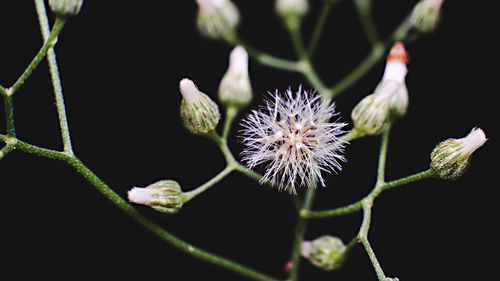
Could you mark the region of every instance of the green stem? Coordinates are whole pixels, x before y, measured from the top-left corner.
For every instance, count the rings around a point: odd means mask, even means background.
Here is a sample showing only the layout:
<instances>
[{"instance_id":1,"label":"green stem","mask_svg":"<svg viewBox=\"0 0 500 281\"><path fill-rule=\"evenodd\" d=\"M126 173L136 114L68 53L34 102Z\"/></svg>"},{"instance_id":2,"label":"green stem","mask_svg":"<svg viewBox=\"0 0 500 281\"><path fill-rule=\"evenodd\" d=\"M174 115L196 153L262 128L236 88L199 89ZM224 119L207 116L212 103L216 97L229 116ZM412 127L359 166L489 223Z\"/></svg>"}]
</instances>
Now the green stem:
<instances>
[{"instance_id":1,"label":"green stem","mask_svg":"<svg viewBox=\"0 0 500 281\"><path fill-rule=\"evenodd\" d=\"M277 279L273 278L235 262L211 253L196 247L178 238L162 228L144 216L117 194L77 158L74 156L61 152L38 147L16 139L15 146L18 150L43 157L63 161L70 165L102 194L121 210L137 222L169 244L182 251L192 256L221 267L243 276L256 280L267 281L277 281ZM0 135L0 140L6 140L8 137Z\"/></svg>"},{"instance_id":2,"label":"green stem","mask_svg":"<svg viewBox=\"0 0 500 281\"><path fill-rule=\"evenodd\" d=\"M307 219L301 216L300 217L300 213L309 211L311 207L313 202L316 189L315 185L314 185L307 188L306 194L299 212L297 219L294 239L292 253L292 265L288 281L296 281L298 277L300 257L300 253L301 245L304 239L305 232L307 227Z\"/></svg>"},{"instance_id":3,"label":"green stem","mask_svg":"<svg viewBox=\"0 0 500 281\"><path fill-rule=\"evenodd\" d=\"M329 13L333 5L336 1L325 0L322 7L315 26L310 41L308 49L308 55L311 59L312 58L315 51L326 21L329 15Z\"/></svg>"},{"instance_id":4,"label":"green stem","mask_svg":"<svg viewBox=\"0 0 500 281\"><path fill-rule=\"evenodd\" d=\"M412 27L408 15L393 32L383 43L379 43L381 41L374 45L370 54L354 69L347 75L342 79L330 88L331 94L331 99L337 96L349 88L370 70L383 56L387 51L387 49L393 45L397 41L402 41L406 38L408 33Z\"/></svg>"},{"instance_id":5,"label":"green stem","mask_svg":"<svg viewBox=\"0 0 500 281\"><path fill-rule=\"evenodd\" d=\"M11 137L15 137L15 130L13 101L13 97L10 95L5 95L4 98L4 105L6 121L7 135Z\"/></svg>"},{"instance_id":6,"label":"green stem","mask_svg":"<svg viewBox=\"0 0 500 281\"><path fill-rule=\"evenodd\" d=\"M331 94L331 98L335 97L346 90L359 80L363 76L378 62L385 53L386 49L383 44L378 44L372 48L371 52L360 64L341 80L334 85L330 88Z\"/></svg>"},{"instance_id":7,"label":"green stem","mask_svg":"<svg viewBox=\"0 0 500 281\"><path fill-rule=\"evenodd\" d=\"M435 177L435 173L430 169L396 180L392 181L376 186L371 192L362 199L356 202L349 205L328 210L317 211L313 211L301 212L300 216L307 218L324 218L353 213L358 211L362 209L362 201L368 198L374 200L382 191L409 183L414 182L425 179Z\"/></svg>"},{"instance_id":8,"label":"green stem","mask_svg":"<svg viewBox=\"0 0 500 281\"><path fill-rule=\"evenodd\" d=\"M0 160L4 157L15 148L14 144L9 144L11 143L7 144L0 150Z\"/></svg>"},{"instance_id":9,"label":"green stem","mask_svg":"<svg viewBox=\"0 0 500 281\"><path fill-rule=\"evenodd\" d=\"M231 106L227 108L226 112L226 116L223 130L222 139L223 139L227 142L228 137L231 127L232 124L238 113L238 112L237 108Z\"/></svg>"},{"instance_id":10,"label":"green stem","mask_svg":"<svg viewBox=\"0 0 500 281\"><path fill-rule=\"evenodd\" d=\"M13 95L25 81L39 64L44 57L47 53L49 49L53 47L57 41L57 38L60 32L61 32L66 20L63 18L57 17L54 24L49 36L39 51L26 69L10 89L10 95Z\"/></svg>"},{"instance_id":11,"label":"green stem","mask_svg":"<svg viewBox=\"0 0 500 281\"><path fill-rule=\"evenodd\" d=\"M300 62L301 64L301 71L302 73L311 85L314 88L318 91L322 98L322 102L327 102L331 101L332 95L332 94L329 88L325 86L313 68L309 59L305 59Z\"/></svg>"},{"instance_id":12,"label":"green stem","mask_svg":"<svg viewBox=\"0 0 500 281\"><path fill-rule=\"evenodd\" d=\"M188 192L184 192L182 195L183 203L186 203L197 196L205 191L217 183L232 172L235 168L234 167L230 167L228 166L211 179L205 183L195 189Z\"/></svg>"},{"instance_id":13,"label":"green stem","mask_svg":"<svg viewBox=\"0 0 500 281\"><path fill-rule=\"evenodd\" d=\"M6 96L10 95L9 90L0 85L0 94Z\"/></svg>"},{"instance_id":14,"label":"green stem","mask_svg":"<svg viewBox=\"0 0 500 281\"><path fill-rule=\"evenodd\" d=\"M257 50L252 47L248 44L239 38L235 37L230 40L227 40L228 43L234 46L240 45L244 47L250 57L251 57L261 64L265 65L284 70L295 72L300 72L300 66L298 62L284 59L273 56Z\"/></svg>"},{"instance_id":15,"label":"green stem","mask_svg":"<svg viewBox=\"0 0 500 281\"><path fill-rule=\"evenodd\" d=\"M47 55L47 58L53 86L60 127L62 138L64 151L69 154L74 154L73 152L67 119L61 83L58 68L55 52L53 48L49 48ZM44 40L48 42L50 36L50 32L47 14L46 13L45 5L43 0L34 0L36 9L38 16L41 33Z\"/></svg>"},{"instance_id":16,"label":"green stem","mask_svg":"<svg viewBox=\"0 0 500 281\"><path fill-rule=\"evenodd\" d=\"M368 240L368 233L371 220L371 212L373 201L366 199L363 202L363 219L362 224L359 231L358 236L359 241L363 244L368 255L376 272L377 276L380 281L383 281L386 277L376 256Z\"/></svg>"},{"instance_id":17,"label":"green stem","mask_svg":"<svg viewBox=\"0 0 500 281\"><path fill-rule=\"evenodd\" d=\"M371 11L371 0L354 0L354 1L363 30L368 40L372 46L376 46L381 40L379 35L376 29L376 26L373 19Z\"/></svg>"},{"instance_id":18,"label":"green stem","mask_svg":"<svg viewBox=\"0 0 500 281\"><path fill-rule=\"evenodd\" d=\"M386 166L387 150L389 138L391 124L389 124L383 132L379 155L379 158L377 172L377 180L376 185L379 185L384 184L385 180L385 170Z\"/></svg>"},{"instance_id":19,"label":"green stem","mask_svg":"<svg viewBox=\"0 0 500 281\"><path fill-rule=\"evenodd\" d=\"M301 21L300 18L296 18L294 17L289 20L285 19L286 23L285 24L286 28L289 33L291 41L292 41L292 45L296 54L299 59L306 59L307 57L307 53L305 49L300 31L300 25Z\"/></svg>"},{"instance_id":20,"label":"green stem","mask_svg":"<svg viewBox=\"0 0 500 281\"><path fill-rule=\"evenodd\" d=\"M232 168L233 170L237 165L238 163L234 158L228 146L227 145L227 141L220 136L213 130L209 132L208 137L210 138L216 143L223 154L225 158L227 166Z\"/></svg>"}]
</instances>

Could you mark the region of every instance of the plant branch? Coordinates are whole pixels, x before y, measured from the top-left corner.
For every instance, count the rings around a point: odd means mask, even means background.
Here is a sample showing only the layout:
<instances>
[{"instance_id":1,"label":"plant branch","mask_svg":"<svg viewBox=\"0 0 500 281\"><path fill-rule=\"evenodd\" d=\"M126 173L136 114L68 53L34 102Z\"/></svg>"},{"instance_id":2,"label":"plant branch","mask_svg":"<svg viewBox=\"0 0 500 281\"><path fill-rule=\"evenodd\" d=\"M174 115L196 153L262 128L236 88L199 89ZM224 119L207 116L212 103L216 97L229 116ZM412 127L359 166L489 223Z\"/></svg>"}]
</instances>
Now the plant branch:
<instances>
[{"instance_id":1,"label":"plant branch","mask_svg":"<svg viewBox=\"0 0 500 281\"><path fill-rule=\"evenodd\" d=\"M383 281L386 277L376 256L368 240L368 232L371 220L371 212L373 200L365 199L363 201L363 219L362 224L359 231L358 236L359 241L363 244L368 255L376 272L379 281Z\"/></svg>"},{"instance_id":2,"label":"plant branch","mask_svg":"<svg viewBox=\"0 0 500 281\"><path fill-rule=\"evenodd\" d=\"M382 134L382 139L380 148L378 165L377 172L377 180L376 185L379 185L384 184L385 180L385 170L386 166L387 150L388 144L391 125L392 124L388 124L388 125L385 129Z\"/></svg>"},{"instance_id":3,"label":"plant branch","mask_svg":"<svg viewBox=\"0 0 500 281\"><path fill-rule=\"evenodd\" d=\"M210 188L232 172L235 168L231 166L228 166L211 179L206 182L198 187L192 190L187 192L183 192L182 196L183 202L184 203L186 203L197 196Z\"/></svg>"},{"instance_id":4,"label":"plant branch","mask_svg":"<svg viewBox=\"0 0 500 281\"><path fill-rule=\"evenodd\" d=\"M223 139L227 142L227 141L231 127L232 124L238 113L238 111L235 107L229 106L226 111L226 114L225 121L223 129L222 138Z\"/></svg>"},{"instance_id":5,"label":"plant branch","mask_svg":"<svg viewBox=\"0 0 500 281\"><path fill-rule=\"evenodd\" d=\"M9 143L5 145L0 151L0 161L4 157L15 148L14 144Z\"/></svg>"},{"instance_id":6,"label":"plant branch","mask_svg":"<svg viewBox=\"0 0 500 281\"><path fill-rule=\"evenodd\" d=\"M60 127L63 144L63 148L66 153L70 154L74 154L73 152L66 113L63 95L59 72L55 52L53 48L50 48L47 53L47 58L53 86ZM43 0L34 0L36 9L38 16L41 33L44 40L48 41L50 36L50 32L47 14L46 13L45 5Z\"/></svg>"},{"instance_id":7,"label":"plant branch","mask_svg":"<svg viewBox=\"0 0 500 281\"><path fill-rule=\"evenodd\" d=\"M435 173L429 169L403 178L385 183L377 186L367 195L362 199L356 202L349 205L328 210L316 211L309 211L300 213L302 217L311 218L324 218L353 213L358 211L362 209L362 201L367 198L375 199L382 191L409 183L414 182L425 179L435 177Z\"/></svg>"},{"instance_id":8,"label":"plant branch","mask_svg":"<svg viewBox=\"0 0 500 281\"><path fill-rule=\"evenodd\" d=\"M61 32L66 20L63 18L57 17L48 38L44 43L42 47L28 66L22 74L10 89L9 95L13 95L31 74L45 56L50 48L51 48L56 44L58 35Z\"/></svg>"},{"instance_id":9,"label":"plant branch","mask_svg":"<svg viewBox=\"0 0 500 281\"><path fill-rule=\"evenodd\" d=\"M19 140L0 135L0 140L4 141L10 139L17 149L24 152L42 157L63 161L71 166L102 194L121 210L151 232L159 237L166 242L189 255L221 267L238 274L255 280L266 281L277 281L277 279L273 278L235 262L211 253L196 247L178 238L162 228L144 216L117 194L77 158L71 155L67 155L66 153L42 148L23 142Z\"/></svg>"},{"instance_id":10,"label":"plant branch","mask_svg":"<svg viewBox=\"0 0 500 281\"><path fill-rule=\"evenodd\" d=\"M15 131L14 114L13 101L13 97L10 95L4 95L4 105L6 121L7 135L13 137L15 137Z\"/></svg>"},{"instance_id":11,"label":"plant branch","mask_svg":"<svg viewBox=\"0 0 500 281\"><path fill-rule=\"evenodd\" d=\"M312 34L308 48L308 58L312 58L315 51L318 43L326 21L328 17L332 7L334 3L338 2L337 1L327 0L325 0L322 7L315 26L313 30L313 34Z\"/></svg>"},{"instance_id":12,"label":"plant branch","mask_svg":"<svg viewBox=\"0 0 500 281\"><path fill-rule=\"evenodd\" d=\"M288 281L296 281L298 277L299 266L300 260L300 253L301 245L304 239L305 232L307 227L307 218L300 216L300 213L309 211L311 207L314 199L314 195L316 190L315 184L307 188L305 197L303 201L300 209L298 213L295 232L294 242L292 251L291 268L289 277Z\"/></svg>"},{"instance_id":13,"label":"plant branch","mask_svg":"<svg viewBox=\"0 0 500 281\"><path fill-rule=\"evenodd\" d=\"M397 41L404 41L412 27L412 25L409 20L409 16L407 16L386 40L382 43L378 43L373 46L371 51L369 55L354 69L342 79L331 87L330 88L331 94L331 98L335 97L349 88L370 70L383 56L392 45Z\"/></svg>"},{"instance_id":14,"label":"plant branch","mask_svg":"<svg viewBox=\"0 0 500 281\"><path fill-rule=\"evenodd\" d=\"M354 3L356 7L361 24L364 32L368 40L373 47L380 43L381 39L376 29L376 26L373 19L371 11L371 0L355 0Z\"/></svg>"}]
</instances>

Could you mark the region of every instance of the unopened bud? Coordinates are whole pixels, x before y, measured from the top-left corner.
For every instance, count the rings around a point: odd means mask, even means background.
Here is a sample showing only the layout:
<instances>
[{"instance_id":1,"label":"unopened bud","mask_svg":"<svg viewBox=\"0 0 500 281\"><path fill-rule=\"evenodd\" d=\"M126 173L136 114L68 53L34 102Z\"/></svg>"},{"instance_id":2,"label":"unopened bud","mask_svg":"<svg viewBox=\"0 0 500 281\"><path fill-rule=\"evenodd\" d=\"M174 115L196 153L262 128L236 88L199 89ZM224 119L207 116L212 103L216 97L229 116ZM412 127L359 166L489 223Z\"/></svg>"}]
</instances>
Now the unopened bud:
<instances>
[{"instance_id":1,"label":"unopened bud","mask_svg":"<svg viewBox=\"0 0 500 281\"><path fill-rule=\"evenodd\" d=\"M466 137L458 139L449 139L442 142L435 147L431 154L431 169L440 177L444 179L455 179L461 176L468 166L469 158L473 152L483 145L487 140L484 132L479 128L473 128L469 134Z\"/></svg>"},{"instance_id":2,"label":"unopened bud","mask_svg":"<svg viewBox=\"0 0 500 281\"><path fill-rule=\"evenodd\" d=\"M144 188L134 187L128 192L128 198L130 202L146 205L160 212L174 214L178 212L181 208L183 203L182 196L182 192L180 186L176 181L170 180L161 180Z\"/></svg>"},{"instance_id":3,"label":"unopened bud","mask_svg":"<svg viewBox=\"0 0 500 281\"><path fill-rule=\"evenodd\" d=\"M184 126L193 134L204 135L214 130L220 119L220 115L217 104L213 101L205 94L199 91L195 84L189 79L185 78L180 81L179 87L183 98L181 102L180 111Z\"/></svg>"},{"instance_id":4,"label":"unopened bud","mask_svg":"<svg viewBox=\"0 0 500 281\"><path fill-rule=\"evenodd\" d=\"M83 3L83 0L49 0L49 5L51 9L57 16L64 17L68 17L73 16L79 13Z\"/></svg>"},{"instance_id":5,"label":"unopened bud","mask_svg":"<svg viewBox=\"0 0 500 281\"><path fill-rule=\"evenodd\" d=\"M275 8L277 13L283 20L285 24L290 29L296 29L299 25L302 18L307 12L309 7L309 4L307 0L276 0L275 4Z\"/></svg>"},{"instance_id":6,"label":"unopened bud","mask_svg":"<svg viewBox=\"0 0 500 281\"><path fill-rule=\"evenodd\" d=\"M306 241L302 242L301 247L301 255L305 258L309 260L312 264L324 270L333 270L341 266L341 259L346 249L346 247L342 241L342 240L337 237L326 235L318 238L312 241Z\"/></svg>"},{"instance_id":7,"label":"unopened bud","mask_svg":"<svg viewBox=\"0 0 500 281\"><path fill-rule=\"evenodd\" d=\"M248 55L244 48L240 46L236 46L231 52L229 58L229 66L219 85L219 101L228 107L240 108L247 105L252 100L252 91L248 71Z\"/></svg>"},{"instance_id":8,"label":"unopened bud","mask_svg":"<svg viewBox=\"0 0 500 281\"><path fill-rule=\"evenodd\" d=\"M362 135L376 135L381 133L385 128L389 122L405 114L407 110L409 97L405 82L405 78L407 73L407 69L408 55L402 43L396 42L388 54L386 65L382 79L377 86L373 94L366 96L354 109L351 116L354 122L355 129Z\"/></svg>"},{"instance_id":9,"label":"unopened bud","mask_svg":"<svg viewBox=\"0 0 500 281\"><path fill-rule=\"evenodd\" d=\"M237 26L239 23L239 13L237 7L229 0L195 0L198 4L199 10L198 9L197 24L198 28L202 35L206 36L213 39L227 39L233 37L235 34Z\"/></svg>"},{"instance_id":10,"label":"unopened bud","mask_svg":"<svg viewBox=\"0 0 500 281\"><path fill-rule=\"evenodd\" d=\"M439 21L441 7L443 3L443 0L422 0L416 4L412 11L410 18L410 22L414 28L423 33L432 32L436 27Z\"/></svg>"}]
</instances>

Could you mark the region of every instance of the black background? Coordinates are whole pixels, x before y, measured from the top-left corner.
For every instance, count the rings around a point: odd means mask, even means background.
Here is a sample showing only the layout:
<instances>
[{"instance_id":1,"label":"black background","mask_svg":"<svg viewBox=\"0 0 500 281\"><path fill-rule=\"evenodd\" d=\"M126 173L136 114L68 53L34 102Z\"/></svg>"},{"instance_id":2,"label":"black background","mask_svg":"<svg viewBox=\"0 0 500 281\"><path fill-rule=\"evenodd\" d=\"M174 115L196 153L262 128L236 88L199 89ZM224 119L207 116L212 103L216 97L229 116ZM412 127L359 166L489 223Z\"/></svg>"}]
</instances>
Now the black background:
<instances>
[{"instance_id":1,"label":"black background","mask_svg":"<svg viewBox=\"0 0 500 281\"><path fill-rule=\"evenodd\" d=\"M473 155L471 168L457 181L428 180L411 184L382 194L375 203L369 238L386 274L405 280L479 280L489 278L498 261L497 200L494 195L497 188L497 113L497 48L492 45L498 33L498 21L488 13L492 8L469 1L445 1L441 23L436 32L406 45L411 57L407 79L410 101L408 114L393 127L388 151L387 180L396 179L428 168L430 153L435 145L446 138L464 136L475 126L483 127L490 141ZM202 38L195 27L196 1L86 1L80 14L69 21L60 36L56 49L75 154L122 197L133 186L144 186L160 179L176 179L186 191L194 189L224 168L224 158L208 139L191 135L182 127L178 111L179 102L178 81L185 77L192 78L201 89L215 99L219 81L226 69L230 46ZM131 220L64 163L39 158L19 152L13 152L0 161L1 206L1 274L19 281L31 276L70 280L76 277L119 279L128 278L174 280L196 280L200 278L219 280L245 280L239 276L181 253ZM283 267L289 258L295 217L290 196L257 184L241 175L233 174L185 206L177 216L166 217L142 206L136 208L172 233L198 246L279 278L285 278ZM333 10L323 34L314 63L322 79L330 85L345 75L367 55L370 49L357 19L352 2L345 0ZM26 142L53 149L62 147L48 69L44 60L15 96L15 118L18 137ZM29 1L1 1L0 83L6 87L14 83L42 44L34 4ZM375 180L379 137L370 137L353 142L347 149L342 174L328 177L328 186L318 190L314 209L326 209L354 202L369 192ZM235 1L241 12L240 36L257 48L278 56L293 59L292 47L284 29L273 12L273 1ZM304 260L301 266L302 280L377 280L363 247L357 247L341 270L323 273ZM250 73L255 96L253 106L258 105L264 92L310 85L300 75L265 67L250 61ZM339 235L346 243L357 233L362 216L358 214L310 222L306 238L311 239L324 234ZM365 77L336 100L341 119L350 122L350 112L356 103L374 88L385 66L381 60ZM374 1L373 12L381 34L388 35L406 15L416 1ZM304 23L304 38L309 38L322 1L311 0L311 9ZM231 147L236 155L242 148L233 133L230 138ZM0 129L5 132L3 108Z\"/></svg>"}]
</instances>

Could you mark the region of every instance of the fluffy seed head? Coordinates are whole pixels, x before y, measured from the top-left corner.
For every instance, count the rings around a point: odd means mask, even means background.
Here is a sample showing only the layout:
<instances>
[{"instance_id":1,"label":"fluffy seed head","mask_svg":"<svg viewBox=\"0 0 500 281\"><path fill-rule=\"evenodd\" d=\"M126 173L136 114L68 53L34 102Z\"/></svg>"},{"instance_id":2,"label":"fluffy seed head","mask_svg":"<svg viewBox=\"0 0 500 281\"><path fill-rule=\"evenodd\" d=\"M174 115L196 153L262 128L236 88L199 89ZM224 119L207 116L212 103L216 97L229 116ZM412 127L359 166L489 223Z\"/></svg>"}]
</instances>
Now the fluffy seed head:
<instances>
[{"instance_id":1,"label":"fluffy seed head","mask_svg":"<svg viewBox=\"0 0 500 281\"><path fill-rule=\"evenodd\" d=\"M248 168L252 169L260 164L267 163L264 177L260 180L261 184L268 181L277 185L280 190L288 186L292 189L288 190L295 193L295 185L313 187L318 182L324 186L324 181L321 175L322 171L331 172L341 169L339 161L346 161L341 153L343 149L342 143L339 139L339 135L343 133L342 128L347 124L339 122L330 122L331 118L336 115L334 111L334 105L320 102L319 97L311 93L306 92L300 89L294 94L290 89L283 95L276 93L266 100L260 110L253 110L242 122L243 143L247 146L242 153L243 158Z\"/></svg>"}]
</instances>

